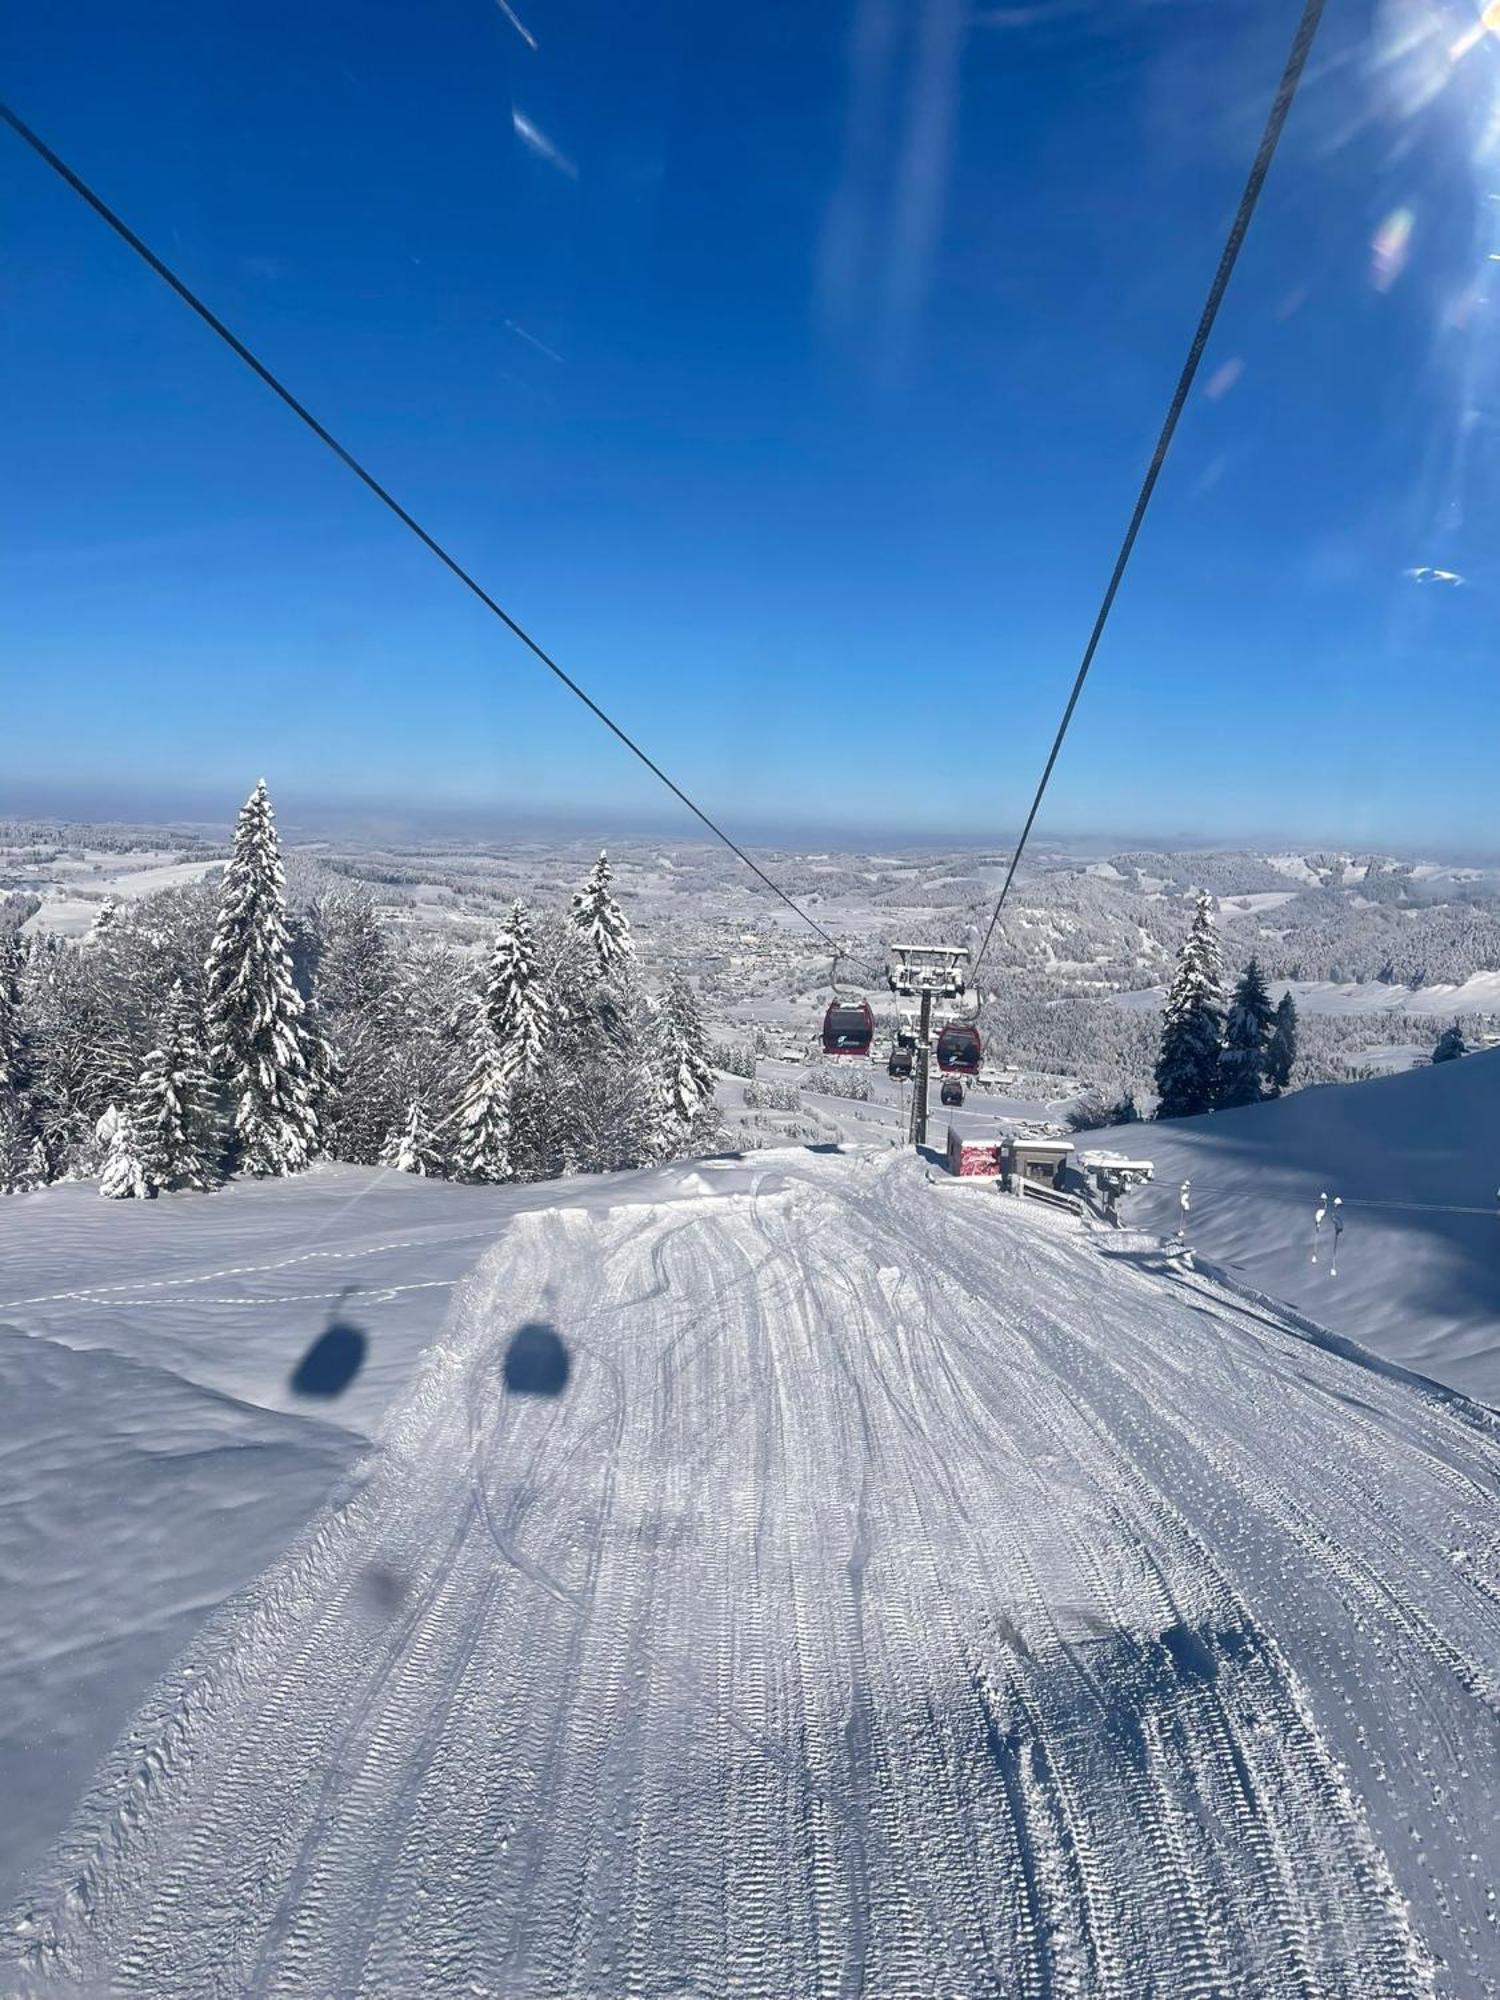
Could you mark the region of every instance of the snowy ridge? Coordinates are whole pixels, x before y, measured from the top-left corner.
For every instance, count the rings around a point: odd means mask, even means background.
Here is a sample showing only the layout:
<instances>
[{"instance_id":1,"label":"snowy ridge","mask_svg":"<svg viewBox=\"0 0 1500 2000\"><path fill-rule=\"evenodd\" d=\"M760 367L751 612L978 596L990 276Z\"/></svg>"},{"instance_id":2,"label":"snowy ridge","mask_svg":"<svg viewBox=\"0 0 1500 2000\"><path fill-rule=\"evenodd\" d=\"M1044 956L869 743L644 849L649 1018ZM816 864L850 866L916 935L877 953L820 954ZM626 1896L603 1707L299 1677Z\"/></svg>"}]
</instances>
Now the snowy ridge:
<instances>
[{"instance_id":1,"label":"snowy ridge","mask_svg":"<svg viewBox=\"0 0 1500 2000\"><path fill-rule=\"evenodd\" d=\"M1125 1244L1000 1198L942 1202L910 1159L781 1155L747 1166L652 1175L616 1198L519 1215L456 1300L447 1330L344 1489L279 1563L213 1619L132 1724L5 1935L40 1992L98 1980L122 1995L841 1994L1396 1996L1495 1993L1500 1956L1484 1857L1500 1849L1493 1784L1500 1633L1499 1448L1484 1417L1310 1344L1276 1316L1199 1279L1164 1278ZM509 1395L503 1369L512 1332L527 1321L555 1328L571 1367L558 1397Z\"/></svg>"}]
</instances>

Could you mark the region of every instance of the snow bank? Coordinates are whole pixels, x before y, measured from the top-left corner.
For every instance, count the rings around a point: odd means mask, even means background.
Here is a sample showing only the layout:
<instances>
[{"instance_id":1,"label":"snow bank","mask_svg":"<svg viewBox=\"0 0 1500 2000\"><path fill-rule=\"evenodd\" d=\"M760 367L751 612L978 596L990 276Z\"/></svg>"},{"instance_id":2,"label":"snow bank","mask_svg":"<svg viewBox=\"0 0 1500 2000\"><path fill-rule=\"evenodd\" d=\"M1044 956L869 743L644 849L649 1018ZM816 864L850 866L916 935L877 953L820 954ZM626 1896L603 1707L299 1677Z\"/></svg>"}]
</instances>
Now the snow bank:
<instances>
[{"instance_id":1,"label":"snow bank","mask_svg":"<svg viewBox=\"0 0 1500 2000\"><path fill-rule=\"evenodd\" d=\"M1127 1220L1164 1234L1177 1226L1179 1182L1192 1179L1189 1239L1200 1254L1368 1349L1493 1405L1500 1399L1500 1050L1377 1080L1307 1089L1272 1103L1152 1126L1145 1146L1139 1126L1097 1134L1097 1143L1151 1153L1157 1182L1125 1205ZM1345 1226L1335 1278L1331 1273L1328 1229L1314 1264L1314 1214L1321 1192L1342 1197Z\"/></svg>"}]
</instances>

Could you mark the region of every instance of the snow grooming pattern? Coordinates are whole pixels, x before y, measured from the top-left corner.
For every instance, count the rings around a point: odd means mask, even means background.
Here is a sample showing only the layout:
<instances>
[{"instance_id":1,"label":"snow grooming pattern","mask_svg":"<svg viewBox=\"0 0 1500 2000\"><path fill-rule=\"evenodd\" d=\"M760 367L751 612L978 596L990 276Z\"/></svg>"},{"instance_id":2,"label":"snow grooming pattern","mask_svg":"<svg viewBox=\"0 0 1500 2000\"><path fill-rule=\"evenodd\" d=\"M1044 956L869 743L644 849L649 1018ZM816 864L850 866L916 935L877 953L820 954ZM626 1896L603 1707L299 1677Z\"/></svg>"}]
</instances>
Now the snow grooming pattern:
<instances>
[{"instance_id":1,"label":"snow grooming pattern","mask_svg":"<svg viewBox=\"0 0 1500 2000\"><path fill-rule=\"evenodd\" d=\"M999 1202L945 1203L904 1160L778 1158L762 1189L521 1215L456 1302L447 1332L370 1455L287 1557L213 1620L128 1731L8 1934L19 1969L130 1995L581 1995L904 1996L1229 1995L1361 2000L1500 1992L1500 1953L1479 1856L1495 1853L1496 1446L1465 1413L1306 1344L1272 1318L1103 1257L1062 1220ZM557 1328L572 1366L558 1398L507 1395L502 1365L513 1330L531 1320Z\"/></svg>"}]
</instances>

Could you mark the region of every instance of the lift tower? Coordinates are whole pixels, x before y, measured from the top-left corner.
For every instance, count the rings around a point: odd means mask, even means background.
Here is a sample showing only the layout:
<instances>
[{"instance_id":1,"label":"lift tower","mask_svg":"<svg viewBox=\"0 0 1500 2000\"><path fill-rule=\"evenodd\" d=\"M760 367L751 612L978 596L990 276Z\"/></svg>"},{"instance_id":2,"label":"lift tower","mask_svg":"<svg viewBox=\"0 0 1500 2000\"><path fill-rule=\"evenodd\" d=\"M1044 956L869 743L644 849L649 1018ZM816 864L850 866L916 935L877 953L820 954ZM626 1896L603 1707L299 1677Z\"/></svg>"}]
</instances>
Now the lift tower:
<instances>
[{"instance_id":1,"label":"lift tower","mask_svg":"<svg viewBox=\"0 0 1500 2000\"><path fill-rule=\"evenodd\" d=\"M934 998L958 998L964 994L969 978L969 954L966 947L918 945L893 945L887 976L891 991L899 996L920 998L920 1008L910 1134L911 1144L919 1148L927 1142L927 1102L932 1036L932 1010Z\"/></svg>"}]
</instances>

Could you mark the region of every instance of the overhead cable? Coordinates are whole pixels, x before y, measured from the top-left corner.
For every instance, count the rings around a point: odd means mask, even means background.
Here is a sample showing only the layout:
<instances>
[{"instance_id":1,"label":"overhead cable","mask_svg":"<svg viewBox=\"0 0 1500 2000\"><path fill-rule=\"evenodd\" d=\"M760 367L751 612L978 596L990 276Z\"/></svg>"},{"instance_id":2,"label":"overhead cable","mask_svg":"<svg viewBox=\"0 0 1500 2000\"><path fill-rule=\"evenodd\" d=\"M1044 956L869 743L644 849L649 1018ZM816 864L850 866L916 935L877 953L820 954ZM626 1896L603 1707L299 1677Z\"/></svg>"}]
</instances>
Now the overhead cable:
<instances>
[{"instance_id":1,"label":"overhead cable","mask_svg":"<svg viewBox=\"0 0 1500 2000\"><path fill-rule=\"evenodd\" d=\"M788 908L828 946L838 950L837 940L761 867L633 738L313 414L196 293L143 240L92 187L7 105L0 101L0 120L22 139L193 312L334 455L569 692Z\"/></svg>"},{"instance_id":2,"label":"overhead cable","mask_svg":"<svg viewBox=\"0 0 1500 2000\"><path fill-rule=\"evenodd\" d=\"M1060 753L1236 263L1296 93L1323 12L1325 0L1306 0L1267 122L1183 366L1056 733L973 968L977 995L977 980Z\"/></svg>"}]
</instances>

